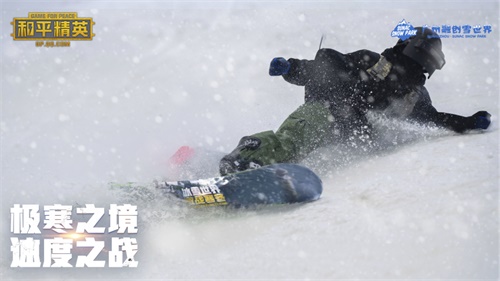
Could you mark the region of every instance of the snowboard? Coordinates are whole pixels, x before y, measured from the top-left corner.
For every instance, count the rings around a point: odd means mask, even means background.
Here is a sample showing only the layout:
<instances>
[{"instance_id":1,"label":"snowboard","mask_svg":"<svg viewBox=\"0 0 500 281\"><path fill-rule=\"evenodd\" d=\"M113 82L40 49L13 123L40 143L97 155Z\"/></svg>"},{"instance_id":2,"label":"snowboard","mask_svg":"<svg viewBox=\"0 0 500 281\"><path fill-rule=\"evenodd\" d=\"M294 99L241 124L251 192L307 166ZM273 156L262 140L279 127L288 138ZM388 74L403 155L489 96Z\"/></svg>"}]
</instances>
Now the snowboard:
<instances>
[{"instance_id":1,"label":"snowboard","mask_svg":"<svg viewBox=\"0 0 500 281\"><path fill-rule=\"evenodd\" d=\"M245 171L221 177L217 177L197 180L175 181L164 181L156 183L156 188L161 191L167 194L172 194L181 199L186 201L190 204L197 206L223 206L228 205L237 207L264 204L283 204L313 201L320 198L322 191L322 183L320 178L311 170L303 166L295 164L274 164L254 169Z\"/></svg>"}]
</instances>

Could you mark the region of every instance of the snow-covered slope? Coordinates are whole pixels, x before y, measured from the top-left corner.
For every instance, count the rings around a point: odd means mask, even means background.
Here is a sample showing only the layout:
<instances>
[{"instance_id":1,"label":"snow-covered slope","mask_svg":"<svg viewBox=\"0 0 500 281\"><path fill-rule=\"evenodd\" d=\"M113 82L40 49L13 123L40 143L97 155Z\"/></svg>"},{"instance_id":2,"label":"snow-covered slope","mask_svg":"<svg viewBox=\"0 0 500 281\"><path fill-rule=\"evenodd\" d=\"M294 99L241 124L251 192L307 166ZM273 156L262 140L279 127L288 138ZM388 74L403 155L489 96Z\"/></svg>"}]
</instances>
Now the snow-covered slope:
<instances>
[{"instance_id":1,"label":"snow-covered slope","mask_svg":"<svg viewBox=\"0 0 500 281\"><path fill-rule=\"evenodd\" d=\"M189 279L350 279L354 278L471 279L498 279L498 190L499 182L498 85L499 71L498 2L444 3L368 2L276 3L200 2L187 4L154 2L56 3L4 2L1 11L1 166L1 280L43 278L66 280L84 278ZM216 151L230 151L242 136L278 127L283 119L303 102L303 89L267 75L269 60L277 56L313 59L321 34L327 34L323 45L344 52L367 49L379 52L396 42L389 33L403 18L415 25L492 24L493 32L484 39L443 39L447 64L428 81L427 86L437 110L464 115L487 109L493 116L492 127L484 133L461 135L404 127L387 133L408 135L404 128L418 130L416 140L381 154L357 157L326 149L306 161L324 177L324 193L321 200L307 205L259 208L255 210L189 209L167 200L138 201L140 222L138 268L129 270L92 269L10 269L9 208L14 204L109 204L123 201L107 189L107 182L147 181L168 175L167 159L181 145L190 145ZM25 17L31 11L76 11L82 17L94 17L96 38L90 42L72 42L71 48L37 48L33 42L15 42L10 38L12 17ZM353 160L325 166L321 158L332 158Z\"/></svg>"}]
</instances>

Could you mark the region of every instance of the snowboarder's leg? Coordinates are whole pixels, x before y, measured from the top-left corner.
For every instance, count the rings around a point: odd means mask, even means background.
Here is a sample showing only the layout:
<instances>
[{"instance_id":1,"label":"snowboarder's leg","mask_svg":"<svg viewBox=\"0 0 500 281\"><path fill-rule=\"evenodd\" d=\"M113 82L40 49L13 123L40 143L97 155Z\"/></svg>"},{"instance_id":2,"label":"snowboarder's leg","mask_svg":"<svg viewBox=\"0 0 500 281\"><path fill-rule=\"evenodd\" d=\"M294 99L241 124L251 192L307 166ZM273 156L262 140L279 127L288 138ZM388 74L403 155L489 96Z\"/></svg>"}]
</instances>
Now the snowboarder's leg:
<instances>
[{"instance_id":1,"label":"snowboarder's leg","mask_svg":"<svg viewBox=\"0 0 500 281\"><path fill-rule=\"evenodd\" d=\"M287 118L276 132L271 131L267 131L244 137L240 141L237 147L229 154L224 157L220 163L220 173L223 175L271 164L276 163L295 162L306 156L315 149L325 144L329 139L331 135L331 122L333 119L327 107L321 102L307 103L301 106Z\"/></svg>"}]
</instances>

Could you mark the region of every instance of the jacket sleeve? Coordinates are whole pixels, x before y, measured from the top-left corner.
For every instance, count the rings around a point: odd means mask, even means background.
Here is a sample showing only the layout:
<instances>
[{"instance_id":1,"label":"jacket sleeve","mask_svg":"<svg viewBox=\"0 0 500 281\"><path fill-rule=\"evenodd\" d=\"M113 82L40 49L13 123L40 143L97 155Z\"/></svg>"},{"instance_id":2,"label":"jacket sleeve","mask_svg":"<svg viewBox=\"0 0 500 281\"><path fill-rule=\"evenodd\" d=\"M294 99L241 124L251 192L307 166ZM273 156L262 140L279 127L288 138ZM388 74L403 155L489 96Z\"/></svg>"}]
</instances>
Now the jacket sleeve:
<instances>
[{"instance_id":1,"label":"jacket sleeve","mask_svg":"<svg viewBox=\"0 0 500 281\"><path fill-rule=\"evenodd\" d=\"M417 88L419 94L419 98L409 118L415 120L420 123L427 124L434 124L440 127L452 130L458 133L462 133L475 128L475 119L472 117L466 117L449 113L439 112L433 107L429 94L425 87L422 86Z\"/></svg>"},{"instance_id":2,"label":"jacket sleeve","mask_svg":"<svg viewBox=\"0 0 500 281\"><path fill-rule=\"evenodd\" d=\"M305 86L305 85L312 75L313 63L315 62L311 60L302 60L291 58L287 60L290 64L290 68L288 73L282 76L286 81L292 84L300 86Z\"/></svg>"},{"instance_id":3,"label":"jacket sleeve","mask_svg":"<svg viewBox=\"0 0 500 281\"><path fill-rule=\"evenodd\" d=\"M303 86L308 82L313 80L315 84L324 85L341 82L349 78L342 74L348 74L352 67L351 67L347 56L333 49L323 48L317 52L314 60L300 60L292 58L288 60L291 66L289 72L283 76L286 81L296 85Z\"/></svg>"}]
</instances>

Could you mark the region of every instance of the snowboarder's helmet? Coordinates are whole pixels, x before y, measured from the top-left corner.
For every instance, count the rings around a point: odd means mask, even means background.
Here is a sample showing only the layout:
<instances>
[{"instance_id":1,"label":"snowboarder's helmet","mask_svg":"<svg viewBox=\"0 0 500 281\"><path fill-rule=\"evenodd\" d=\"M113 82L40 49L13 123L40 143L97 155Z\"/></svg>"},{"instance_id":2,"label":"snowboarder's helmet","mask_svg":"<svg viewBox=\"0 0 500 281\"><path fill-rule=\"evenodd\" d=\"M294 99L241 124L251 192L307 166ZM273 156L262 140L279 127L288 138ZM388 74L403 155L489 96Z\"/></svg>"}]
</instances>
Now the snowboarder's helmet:
<instances>
[{"instance_id":1,"label":"snowboarder's helmet","mask_svg":"<svg viewBox=\"0 0 500 281\"><path fill-rule=\"evenodd\" d=\"M441 69L445 63L445 57L442 51L442 44L438 34L428 28L422 27L416 27L417 31L416 35L413 36L404 41L399 40L398 44L406 44L403 50L403 54L411 58L424 68L425 71L428 72L430 77L436 69Z\"/></svg>"}]
</instances>

